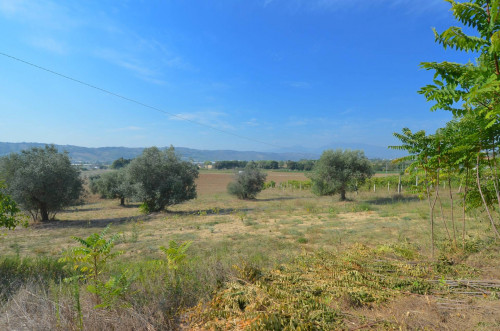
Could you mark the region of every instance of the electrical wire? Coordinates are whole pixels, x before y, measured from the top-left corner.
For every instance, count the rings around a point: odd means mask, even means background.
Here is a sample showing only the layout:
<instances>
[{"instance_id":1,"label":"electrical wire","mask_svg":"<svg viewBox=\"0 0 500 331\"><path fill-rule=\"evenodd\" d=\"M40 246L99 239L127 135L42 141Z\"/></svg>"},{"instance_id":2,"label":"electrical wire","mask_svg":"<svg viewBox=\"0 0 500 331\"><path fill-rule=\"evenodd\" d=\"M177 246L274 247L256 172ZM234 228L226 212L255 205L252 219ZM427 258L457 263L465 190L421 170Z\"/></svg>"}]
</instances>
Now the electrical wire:
<instances>
[{"instance_id":1,"label":"electrical wire","mask_svg":"<svg viewBox=\"0 0 500 331\"><path fill-rule=\"evenodd\" d=\"M154 106L149 105L145 103L108 90L58 72L33 63L8 54L0 51L0 55L49 73L74 82L99 91L124 100L138 105L179 119L188 122L201 126L229 135L242 139L262 144L276 148L282 149L283 147L249 137L241 135L209 125L174 114ZM302 154L301 152L296 154Z\"/></svg>"}]
</instances>

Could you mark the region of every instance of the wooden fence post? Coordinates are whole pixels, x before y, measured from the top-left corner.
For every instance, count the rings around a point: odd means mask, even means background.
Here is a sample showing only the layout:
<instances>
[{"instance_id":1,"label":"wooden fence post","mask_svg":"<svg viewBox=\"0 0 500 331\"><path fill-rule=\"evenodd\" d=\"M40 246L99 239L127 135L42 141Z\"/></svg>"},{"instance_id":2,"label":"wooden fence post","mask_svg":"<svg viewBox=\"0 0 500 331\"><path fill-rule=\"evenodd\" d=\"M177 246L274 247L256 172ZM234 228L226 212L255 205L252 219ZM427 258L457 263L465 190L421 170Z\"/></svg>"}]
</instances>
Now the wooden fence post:
<instances>
[{"instance_id":1,"label":"wooden fence post","mask_svg":"<svg viewBox=\"0 0 500 331\"><path fill-rule=\"evenodd\" d=\"M401 181L401 174L399 175L398 190L398 194L402 193L401 192L401 187L402 189L401 184L402 186Z\"/></svg>"}]
</instances>

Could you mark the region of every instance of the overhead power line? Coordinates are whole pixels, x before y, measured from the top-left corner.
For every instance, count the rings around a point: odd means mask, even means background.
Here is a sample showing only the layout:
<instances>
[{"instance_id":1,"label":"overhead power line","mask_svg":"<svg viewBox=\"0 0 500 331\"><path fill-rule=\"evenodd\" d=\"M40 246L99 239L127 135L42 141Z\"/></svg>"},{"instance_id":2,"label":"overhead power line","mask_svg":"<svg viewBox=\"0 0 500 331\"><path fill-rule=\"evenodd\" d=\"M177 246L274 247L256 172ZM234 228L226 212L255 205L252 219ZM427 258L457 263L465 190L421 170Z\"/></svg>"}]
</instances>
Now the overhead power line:
<instances>
[{"instance_id":1,"label":"overhead power line","mask_svg":"<svg viewBox=\"0 0 500 331\"><path fill-rule=\"evenodd\" d=\"M74 82L99 91L124 100L159 112L179 119L188 122L201 126L229 135L242 139L266 145L276 148L283 148L283 147L249 137L241 135L209 125L174 114L154 106L149 105L145 103L108 90L69 76L33 63L8 54L0 52L0 55L49 73ZM301 152L296 154L302 154Z\"/></svg>"}]
</instances>

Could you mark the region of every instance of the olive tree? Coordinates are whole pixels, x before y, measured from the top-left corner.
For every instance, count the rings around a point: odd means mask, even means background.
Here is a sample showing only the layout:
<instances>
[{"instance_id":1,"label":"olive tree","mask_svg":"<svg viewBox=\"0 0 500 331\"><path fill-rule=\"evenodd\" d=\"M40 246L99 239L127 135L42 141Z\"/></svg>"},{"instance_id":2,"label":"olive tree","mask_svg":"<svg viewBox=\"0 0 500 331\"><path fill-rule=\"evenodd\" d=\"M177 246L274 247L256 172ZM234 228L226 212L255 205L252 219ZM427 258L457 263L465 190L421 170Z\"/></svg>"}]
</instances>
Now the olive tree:
<instances>
[{"instance_id":1,"label":"olive tree","mask_svg":"<svg viewBox=\"0 0 500 331\"><path fill-rule=\"evenodd\" d=\"M243 170L238 172L235 177L235 181L229 183L227 188L229 193L236 196L240 199L254 199L259 192L263 189L265 180L267 175L259 170L256 163L250 161Z\"/></svg>"},{"instance_id":2,"label":"olive tree","mask_svg":"<svg viewBox=\"0 0 500 331\"><path fill-rule=\"evenodd\" d=\"M198 176L198 168L193 164L189 162L183 161L176 155L173 146L166 150L162 151L156 147L144 149L143 153L129 164L127 172L131 182L134 184L136 192L135 195L139 201L143 201L143 206L147 212L154 212L163 210L167 206L173 205L188 200L196 198L196 187L195 180Z\"/></svg>"},{"instance_id":3,"label":"olive tree","mask_svg":"<svg viewBox=\"0 0 500 331\"><path fill-rule=\"evenodd\" d=\"M0 178L6 182L7 186L6 192L25 210L36 220L47 221L54 218L57 212L63 208L77 202L83 190L82 182L79 170L72 166L67 153L59 153L54 146L45 146L45 148L34 148L23 151L19 154L12 154L0 159Z\"/></svg>"},{"instance_id":4,"label":"olive tree","mask_svg":"<svg viewBox=\"0 0 500 331\"><path fill-rule=\"evenodd\" d=\"M313 184L313 192L319 195L329 195L340 194L340 200L346 200L346 191L357 190L357 186L362 184L365 180L373 175L373 172L370 161L365 156L363 151L339 150L325 150L320 158L316 163L310 176Z\"/></svg>"},{"instance_id":5,"label":"olive tree","mask_svg":"<svg viewBox=\"0 0 500 331\"><path fill-rule=\"evenodd\" d=\"M111 199L120 199L120 205L124 206L126 198L131 198L134 194L134 187L127 173L127 168L120 168L120 169L103 173L102 175L93 176L89 178L89 186L92 193L99 193L102 198Z\"/></svg>"}]
</instances>

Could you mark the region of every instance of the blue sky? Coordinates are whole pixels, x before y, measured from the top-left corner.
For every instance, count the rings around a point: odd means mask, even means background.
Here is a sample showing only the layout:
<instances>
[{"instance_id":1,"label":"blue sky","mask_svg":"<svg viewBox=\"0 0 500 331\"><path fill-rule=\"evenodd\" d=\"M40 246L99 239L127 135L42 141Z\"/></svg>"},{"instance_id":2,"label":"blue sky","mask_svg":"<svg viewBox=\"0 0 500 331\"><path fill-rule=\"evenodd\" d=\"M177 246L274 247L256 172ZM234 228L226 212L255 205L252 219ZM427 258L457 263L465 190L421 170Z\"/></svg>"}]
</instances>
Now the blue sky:
<instances>
[{"instance_id":1,"label":"blue sky","mask_svg":"<svg viewBox=\"0 0 500 331\"><path fill-rule=\"evenodd\" d=\"M108 146L177 146L206 149L227 149L263 151L289 149L318 150L329 146L365 144L383 147L398 143L391 135L404 127L433 131L451 118L448 112L429 112L430 106L416 90L432 81L432 74L419 69L421 61L468 61L467 55L445 50L435 43L431 26L441 31L451 25L455 25L447 3L441 0L324 0L82 1L0 1L0 27L3 36L0 51L163 110L166 114L134 104L0 56L0 142L41 142L95 147ZM205 125L197 125L168 114L173 114ZM224 134L206 126L229 132Z\"/></svg>"}]
</instances>

